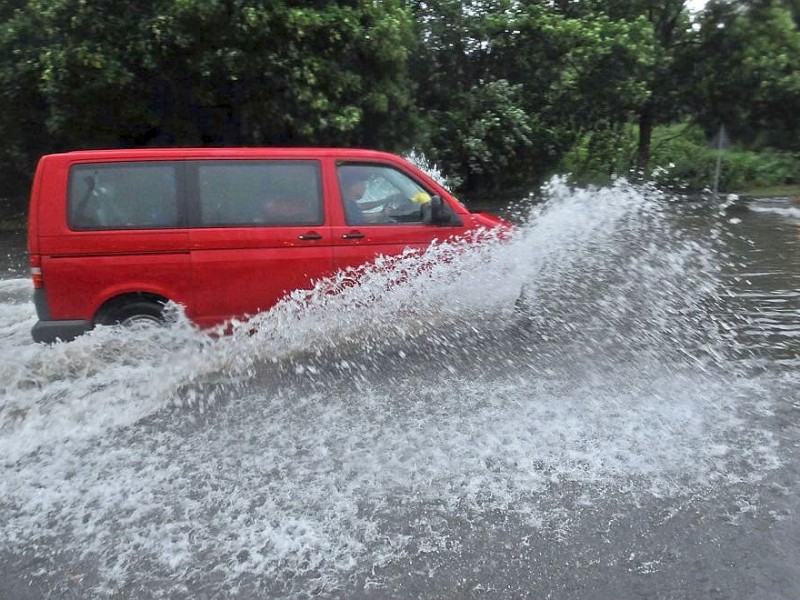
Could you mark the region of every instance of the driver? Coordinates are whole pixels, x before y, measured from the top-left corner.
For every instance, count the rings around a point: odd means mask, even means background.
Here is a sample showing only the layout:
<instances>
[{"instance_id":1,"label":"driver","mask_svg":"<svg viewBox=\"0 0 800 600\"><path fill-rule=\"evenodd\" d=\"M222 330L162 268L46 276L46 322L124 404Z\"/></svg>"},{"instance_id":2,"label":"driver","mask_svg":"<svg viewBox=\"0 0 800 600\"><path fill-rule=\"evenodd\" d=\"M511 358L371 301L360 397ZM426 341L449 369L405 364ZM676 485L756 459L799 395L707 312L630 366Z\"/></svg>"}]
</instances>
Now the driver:
<instances>
[{"instance_id":1,"label":"driver","mask_svg":"<svg viewBox=\"0 0 800 600\"><path fill-rule=\"evenodd\" d=\"M366 191L369 178L368 172L364 169L357 167L341 167L339 171L339 177L347 224L359 224L376 221L378 216L364 211L383 206L384 202L379 200L365 202L361 201Z\"/></svg>"},{"instance_id":2,"label":"driver","mask_svg":"<svg viewBox=\"0 0 800 600\"><path fill-rule=\"evenodd\" d=\"M358 202L363 196L366 190L367 177L360 169L346 168L339 169L339 177L347 224L356 224L365 223L366 219L362 209Z\"/></svg>"}]
</instances>

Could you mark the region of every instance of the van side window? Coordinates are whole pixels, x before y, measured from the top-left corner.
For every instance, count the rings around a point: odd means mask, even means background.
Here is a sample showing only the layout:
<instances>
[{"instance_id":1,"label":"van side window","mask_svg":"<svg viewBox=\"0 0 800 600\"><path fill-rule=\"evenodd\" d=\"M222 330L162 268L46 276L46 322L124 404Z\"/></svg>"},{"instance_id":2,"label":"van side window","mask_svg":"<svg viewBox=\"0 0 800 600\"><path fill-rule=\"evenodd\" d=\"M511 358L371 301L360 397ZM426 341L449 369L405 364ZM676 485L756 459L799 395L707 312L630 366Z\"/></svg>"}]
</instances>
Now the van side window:
<instances>
[{"instance_id":1,"label":"van side window","mask_svg":"<svg viewBox=\"0 0 800 600\"><path fill-rule=\"evenodd\" d=\"M337 169L341 195L347 223L351 225L366 223L385 225L423 222L423 205L431 201L431 195L421 185L401 171L389 166L361 163L340 163Z\"/></svg>"},{"instance_id":2,"label":"van side window","mask_svg":"<svg viewBox=\"0 0 800 600\"><path fill-rule=\"evenodd\" d=\"M229 160L225 161L195 161L199 204L199 225L211 227L220 226L236 226L321 225L324 221L323 199L321 187L320 164L316 161L268 160Z\"/></svg>"},{"instance_id":3,"label":"van side window","mask_svg":"<svg viewBox=\"0 0 800 600\"><path fill-rule=\"evenodd\" d=\"M175 227L178 223L178 203L176 165L154 162L130 162L123 163L83 164L73 166L70 170L68 196L68 223L71 229L80 230L124 229L150 229Z\"/></svg>"}]
</instances>

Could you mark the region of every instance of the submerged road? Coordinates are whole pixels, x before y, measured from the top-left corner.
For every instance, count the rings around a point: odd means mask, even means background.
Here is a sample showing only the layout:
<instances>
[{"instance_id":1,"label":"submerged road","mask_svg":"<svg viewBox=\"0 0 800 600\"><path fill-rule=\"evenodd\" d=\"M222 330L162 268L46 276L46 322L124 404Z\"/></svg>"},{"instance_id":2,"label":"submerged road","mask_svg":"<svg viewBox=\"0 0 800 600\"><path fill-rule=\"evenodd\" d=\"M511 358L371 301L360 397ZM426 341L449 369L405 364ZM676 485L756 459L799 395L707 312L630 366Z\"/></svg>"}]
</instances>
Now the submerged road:
<instances>
[{"instance_id":1,"label":"submerged road","mask_svg":"<svg viewBox=\"0 0 800 600\"><path fill-rule=\"evenodd\" d=\"M35 319L19 240L3 245L0 305L0 598L607 598L800 598L800 210L787 200L756 201L727 206L675 202L623 184L602 191L559 190L527 216L521 240L452 263L433 276L395 285L396 273L377 274L339 299L321 297L304 311L288 305L256 318L256 328L213 340L182 323L168 330L98 330L67 345L35 346L28 337ZM521 319L511 307L522 282L532 289L529 318Z\"/></svg>"}]
</instances>

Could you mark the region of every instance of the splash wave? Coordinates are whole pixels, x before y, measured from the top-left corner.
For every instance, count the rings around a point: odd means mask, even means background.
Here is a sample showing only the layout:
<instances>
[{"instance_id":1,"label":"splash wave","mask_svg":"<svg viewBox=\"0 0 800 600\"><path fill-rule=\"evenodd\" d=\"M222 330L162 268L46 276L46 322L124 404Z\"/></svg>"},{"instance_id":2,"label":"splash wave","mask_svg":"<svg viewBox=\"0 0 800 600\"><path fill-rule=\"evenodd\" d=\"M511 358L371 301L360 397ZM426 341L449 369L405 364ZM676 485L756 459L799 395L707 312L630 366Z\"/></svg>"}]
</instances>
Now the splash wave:
<instances>
[{"instance_id":1,"label":"splash wave","mask_svg":"<svg viewBox=\"0 0 800 600\"><path fill-rule=\"evenodd\" d=\"M40 559L57 571L65 548L74 562L93 572L93 593L133 595L157 588L162 596L187 597L201 584L240 595L292 596L336 589L348 574L373 570L411 555L445 549L464 528L510 518L531 529L568 527L568 522L612 494L622 503L703 494L723 486L755 480L778 465L777 443L764 423L771 411L770 373L752 374L740 358L735 317L726 310L724 231L717 219L677 217L666 196L621 180L609 188L575 189L556 179L545 189L546 201L531 207L517 236L508 241L489 234L479 241L437 244L423 254L409 253L335 275L309 291L294 293L270 311L232 326L230 336L210 337L180 319L172 328L129 331L101 328L69 344L34 346L20 334L33 318L30 306L2 295L0 333L12 341L3 347L0 429L0 535L16 550L37 545ZM527 315L515 311L515 300L524 286Z\"/></svg>"}]
</instances>

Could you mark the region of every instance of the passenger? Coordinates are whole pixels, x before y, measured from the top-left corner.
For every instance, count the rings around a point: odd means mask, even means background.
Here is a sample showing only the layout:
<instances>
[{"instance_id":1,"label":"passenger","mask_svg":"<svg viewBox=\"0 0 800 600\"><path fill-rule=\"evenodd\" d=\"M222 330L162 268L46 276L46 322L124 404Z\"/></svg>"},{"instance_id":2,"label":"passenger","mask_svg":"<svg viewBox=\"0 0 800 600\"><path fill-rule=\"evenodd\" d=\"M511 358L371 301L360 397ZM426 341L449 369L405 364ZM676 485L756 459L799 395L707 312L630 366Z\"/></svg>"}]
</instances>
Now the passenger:
<instances>
[{"instance_id":1,"label":"passenger","mask_svg":"<svg viewBox=\"0 0 800 600\"><path fill-rule=\"evenodd\" d=\"M361 169L344 167L339 170L339 177L347 224L360 224L368 222L358 201L362 198L366 190L368 177Z\"/></svg>"},{"instance_id":2,"label":"passenger","mask_svg":"<svg viewBox=\"0 0 800 600\"><path fill-rule=\"evenodd\" d=\"M295 198L269 199L264 202L262 214L262 223L269 225L304 225L319 224L321 220L321 199L312 199L300 197Z\"/></svg>"},{"instance_id":3,"label":"passenger","mask_svg":"<svg viewBox=\"0 0 800 600\"><path fill-rule=\"evenodd\" d=\"M274 198L269 198L264 201L261 218L257 218L256 221L268 225L273 225L284 224L286 221L286 213L284 203Z\"/></svg>"}]
</instances>

